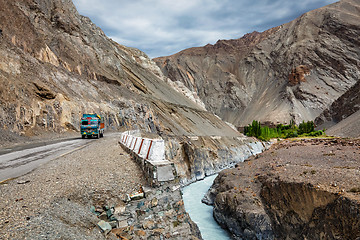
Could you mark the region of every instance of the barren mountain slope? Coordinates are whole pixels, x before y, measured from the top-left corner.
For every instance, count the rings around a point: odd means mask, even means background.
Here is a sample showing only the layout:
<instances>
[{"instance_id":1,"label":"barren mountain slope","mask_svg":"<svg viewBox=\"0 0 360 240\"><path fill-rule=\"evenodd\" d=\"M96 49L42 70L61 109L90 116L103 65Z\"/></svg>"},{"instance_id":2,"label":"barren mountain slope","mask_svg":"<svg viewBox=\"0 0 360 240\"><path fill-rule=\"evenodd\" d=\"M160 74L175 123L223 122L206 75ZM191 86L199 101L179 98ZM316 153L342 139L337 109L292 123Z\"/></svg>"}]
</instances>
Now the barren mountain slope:
<instances>
[{"instance_id":1,"label":"barren mountain slope","mask_svg":"<svg viewBox=\"0 0 360 240\"><path fill-rule=\"evenodd\" d=\"M335 125L326 130L326 134L330 135L342 137L360 138L360 110L359 110L348 117L344 119Z\"/></svg>"},{"instance_id":2,"label":"barren mountain slope","mask_svg":"<svg viewBox=\"0 0 360 240\"><path fill-rule=\"evenodd\" d=\"M337 3L306 13L294 21L261 33L254 32L236 40L222 40L213 45L207 45L201 48L191 48L171 56L154 59L167 77L173 81L181 81L190 89L198 94L205 104L207 109L215 113L225 120L239 126L245 125L254 119L263 121L280 122L288 122L292 118L298 122L304 120L312 120L357 82L360 77L360 43L359 39L360 29L360 0L343 0Z\"/></svg>"},{"instance_id":3,"label":"barren mountain slope","mask_svg":"<svg viewBox=\"0 0 360 240\"><path fill-rule=\"evenodd\" d=\"M343 137L360 137L360 81L359 81L347 91L340 97L335 101L323 112L315 119L315 123L317 124L319 129L327 128L326 134L333 135Z\"/></svg>"},{"instance_id":4,"label":"barren mountain slope","mask_svg":"<svg viewBox=\"0 0 360 240\"><path fill-rule=\"evenodd\" d=\"M326 109L324 111L320 116L316 118L315 122L316 124L327 128L333 125L338 123L352 114L360 110L360 81L359 81L347 91L340 97L335 101Z\"/></svg>"},{"instance_id":5,"label":"barren mountain slope","mask_svg":"<svg viewBox=\"0 0 360 240\"><path fill-rule=\"evenodd\" d=\"M329 135L333 135L343 137L360 137L360 81L359 81L347 91L340 97L336 100L318 116L315 120L315 122L319 129L327 129L326 133Z\"/></svg>"},{"instance_id":6,"label":"barren mountain slope","mask_svg":"<svg viewBox=\"0 0 360 240\"><path fill-rule=\"evenodd\" d=\"M171 134L200 135L226 135L237 136L238 134L222 121L176 91L166 83L160 69L141 51L119 45L110 39L86 17L80 16L70 0L53 0L49 1L33 0L22 0L14 1L0 0L0 126L8 132L16 132L25 135L31 135L47 131L61 131L78 129L80 116L84 112L97 112L106 116L107 126L112 127L141 128L148 131Z\"/></svg>"}]
</instances>

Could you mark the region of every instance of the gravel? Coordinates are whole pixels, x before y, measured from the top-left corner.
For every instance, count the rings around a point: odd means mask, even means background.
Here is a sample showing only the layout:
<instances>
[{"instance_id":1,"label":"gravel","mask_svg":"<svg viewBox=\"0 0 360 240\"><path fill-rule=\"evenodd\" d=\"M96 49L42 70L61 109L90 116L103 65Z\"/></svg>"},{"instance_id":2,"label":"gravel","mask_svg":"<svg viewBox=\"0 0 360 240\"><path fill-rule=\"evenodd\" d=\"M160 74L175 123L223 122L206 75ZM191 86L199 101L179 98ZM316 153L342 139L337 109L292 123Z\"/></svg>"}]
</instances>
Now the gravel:
<instances>
[{"instance_id":1,"label":"gravel","mask_svg":"<svg viewBox=\"0 0 360 240\"><path fill-rule=\"evenodd\" d=\"M96 226L98 218L90 212L90 206L112 205L125 199L126 194L136 191L146 183L141 170L119 146L117 136L107 136L92 143L84 148L56 159L44 165L28 174L1 184L0 185L1 198L0 203L0 239L103 239L104 237Z\"/></svg>"}]
</instances>

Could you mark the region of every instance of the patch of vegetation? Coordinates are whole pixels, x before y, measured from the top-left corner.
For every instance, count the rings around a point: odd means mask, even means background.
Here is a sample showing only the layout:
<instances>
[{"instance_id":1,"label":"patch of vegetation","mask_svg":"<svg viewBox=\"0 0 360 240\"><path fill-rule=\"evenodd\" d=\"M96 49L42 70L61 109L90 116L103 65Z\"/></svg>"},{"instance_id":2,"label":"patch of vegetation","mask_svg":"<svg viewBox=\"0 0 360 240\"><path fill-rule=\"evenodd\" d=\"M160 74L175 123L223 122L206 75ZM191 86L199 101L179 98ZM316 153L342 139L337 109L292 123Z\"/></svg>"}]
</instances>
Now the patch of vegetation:
<instances>
[{"instance_id":1,"label":"patch of vegetation","mask_svg":"<svg viewBox=\"0 0 360 240\"><path fill-rule=\"evenodd\" d=\"M304 122L304 121L297 126L293 120L291 121L289 125L278 124L275 128L271 128L267 126L262 127L259 121L254 120L253 122L244 128L244 135L249 136L255 137L261 140L266 141L270 140L272 138L283 138L306 137L316 137L325 135L325 132L320 130L315 132L315 126L313 121Z\"/></svg>"}]
</instances>

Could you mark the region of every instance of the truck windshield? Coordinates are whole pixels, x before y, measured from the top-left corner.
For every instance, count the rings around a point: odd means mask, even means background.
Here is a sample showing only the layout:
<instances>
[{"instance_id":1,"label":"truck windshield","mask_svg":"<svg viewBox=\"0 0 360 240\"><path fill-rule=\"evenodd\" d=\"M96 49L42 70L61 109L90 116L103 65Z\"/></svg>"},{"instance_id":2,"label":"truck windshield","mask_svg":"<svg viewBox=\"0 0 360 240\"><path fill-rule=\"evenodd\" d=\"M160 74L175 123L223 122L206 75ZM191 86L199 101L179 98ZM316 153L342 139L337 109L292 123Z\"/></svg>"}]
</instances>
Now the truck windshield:
<instances>
[{"instance_id":1,"label":"truck windshield","mask_svg":"<svg viewBox=\"0 0 360 240\"><path fill-rule=\"evenodd\" d=\"M99 120L95 119L91 119L93 120L83 120L81 123L81 125L98 125L99 124Z\"/></svg>"}]
</instances>

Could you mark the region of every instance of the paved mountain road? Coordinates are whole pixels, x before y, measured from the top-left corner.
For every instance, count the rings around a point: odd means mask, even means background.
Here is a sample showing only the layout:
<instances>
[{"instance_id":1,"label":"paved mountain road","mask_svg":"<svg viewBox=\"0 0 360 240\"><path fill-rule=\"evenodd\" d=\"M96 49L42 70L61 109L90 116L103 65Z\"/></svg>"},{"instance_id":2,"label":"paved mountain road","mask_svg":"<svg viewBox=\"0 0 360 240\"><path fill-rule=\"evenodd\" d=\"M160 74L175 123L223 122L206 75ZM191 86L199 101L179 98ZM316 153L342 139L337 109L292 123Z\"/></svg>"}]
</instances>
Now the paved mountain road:
<instances>
[{"instance_id":1,"label":"paved mountain road","mask_svg":"<svg viewBox=\"0 0 360 240\"><path fill-rule=\"evenodd\" d=\"M49 143L45 143L29 144L24 146L16 147L12 149L6 149L0 150L0 182L10 178L14 178L25 174L35 169L41 165L45 163L55 159L66 154L80 149L88 145L94 141L96 141L99 139L83 139L79 138L77 139L69 139L58 141L54 141ZM110 133L111 136L119 133Z\"/></svg>"}]
</instances>

